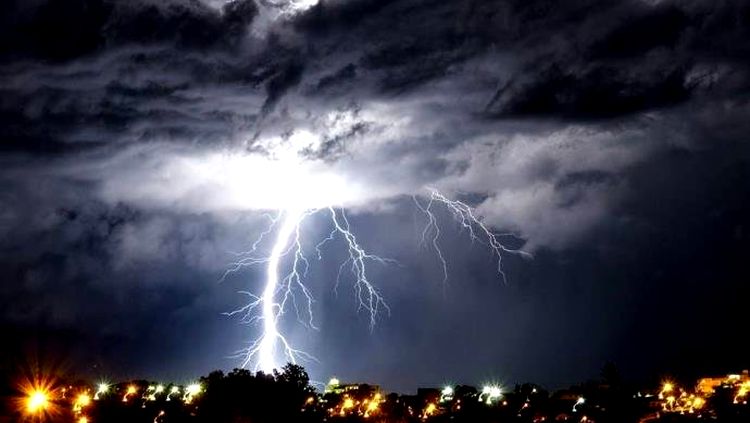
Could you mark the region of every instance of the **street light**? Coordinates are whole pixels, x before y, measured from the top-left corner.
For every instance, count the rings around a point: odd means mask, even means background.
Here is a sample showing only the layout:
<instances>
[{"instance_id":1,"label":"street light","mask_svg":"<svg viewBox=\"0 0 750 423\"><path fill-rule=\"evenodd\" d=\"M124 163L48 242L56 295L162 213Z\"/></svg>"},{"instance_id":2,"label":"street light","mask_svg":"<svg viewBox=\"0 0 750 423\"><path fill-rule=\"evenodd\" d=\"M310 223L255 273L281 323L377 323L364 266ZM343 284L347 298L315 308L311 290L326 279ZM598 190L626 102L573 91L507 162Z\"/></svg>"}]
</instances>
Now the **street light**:
<instances>
[{"instance_id":1,"label":"street light","mask_svg":"<svg viewBox=\"0 0 750 423\"><path fill-rule=\"evenodd\" d=\"M585 398L583 397L579 397L574 405L572 410L573 412L577 412L577 407L585 403Z\"/></svg>"},{"instance_id":2,"label":"street light","mask_svg":"<svg viewBox=\"0 0 750 423\"><path fill-rule=\"evenodd\" d=\"M44 411L48 408L49 404L49 396L47 392L43 390L36 389L30 392L27 397L26 402L26 409L29 414L37 414Z\"/></svg>"}]
</instances>

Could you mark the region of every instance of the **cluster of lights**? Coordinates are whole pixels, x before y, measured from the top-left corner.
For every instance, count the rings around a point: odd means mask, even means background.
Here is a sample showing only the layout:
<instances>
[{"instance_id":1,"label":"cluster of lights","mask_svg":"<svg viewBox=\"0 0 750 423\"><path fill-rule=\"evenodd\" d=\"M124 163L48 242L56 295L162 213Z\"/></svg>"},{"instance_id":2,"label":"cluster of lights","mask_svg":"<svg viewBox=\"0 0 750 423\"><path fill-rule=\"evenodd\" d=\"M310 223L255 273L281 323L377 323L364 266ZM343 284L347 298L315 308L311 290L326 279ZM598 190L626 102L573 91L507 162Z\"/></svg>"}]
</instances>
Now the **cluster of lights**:
<instances>
[{"instance_id":1,"label":"cluster of lights","mask_svg":"<svg viewBox=\"0 0 750 423\"><path fill-rule=\"evenodd\" d=\"M80 389L75 396L71 396L72 387L53 390L51 384L28 382L21 387L25 395L20 399L19 408L26 416L42 419L59 411L59 400L69 403L76 423L89 423L90 419L86 414L87 409L96 401L102 401L112 390L109 384L105 383L98 384L95 393L91 395L92 389ZM174 396L180 393L180 387L173 385L167 394L165 385L150 385L144 391L142 399L146 401L156 401L158 395L164 395L164 399L168 401ZM203 387L197 382L184 387L184 394L181 399L186 404L190 404L197 396L203 392ZM139 392L138 386L131 384L126 387L121 401L125 403L131 402ZM165 415L163 410L159 416Z\"/></svg>"},{"instance_id":2,"label":"cluster of lights","mask_svg":"<svg viewBox=\"0 0 750 423\"><path fill-rule=\"evenodd\" d=\"M90 423L85 411L96 401L101 400L112 391L110 384L100 383L92 397L92 389L54 388L52 383L38 381L22 385L24 395L21 399L19 409L29 416L41 419L52 414L62 401L71 405L76 423ZM662 411L669 413L696 414L703 412L707 404L707 398L712 393L699 385L695 394L678 387L673 381L664 381L658 393ZM384 399L380 393L375 392L366 395L344 393L339 404L327 410L331 416L357 416L368 418L377 414ZM150 385L144 389L141 398L146 401L156 401L158 395L166 401L180 398L185 404L189 404L205 390L199 383L192 383L183 388L173 385L168 389L163 385ZM440 392L439 400L435 399L425 404L418 416L424 421L451 408L445 404L451 402L456 409L460 409L461 399L456 399L456 392L453 386L445 386ZM747 398L750 393L750 379L730 376L721 383L728 388L735 389L734 404L747 404ZM496 404L509 405L503 398L503 391L499 385L485 385L476 396L478 402L490 405ZM139 389L138 385L130 384L124 390L122 402L127 403L138 396ZM325 392L335 392L340 386L339 380L332 377ZM572 408L575 414L586 402L585 398L578 396ZM309 396L306 401L306 406L316 403L316 396ZM580 422L594 422L585 416L581 416ZM528 397L521 410L530 406ZM409 414L415 414L409 406ZM535 387L531 393L538 392ZM157 417L164 415L163 411Z\"/></svg>"},{"instance_id":3,"label":"cluster of lights","mask_svg":"<svg viewBox=\"0 0 750 423\"><path fill-rule=\"evenodd\" d=\"M691 393L679 388L672 382L667 381L662 384L658 397L662 402L662 410L665 412L687 413L692 414L700 411L705 406L706 402L705 398L695 394Z\"/></svg>"},{"instance_id":4,"label":"cluster of lights","mask_svg":"<svg viewBox=\"0 0 750 423\"><path fill-rule=\"evenodd\" d=\"M726 389L736 390L733 399L733 404L738 405L747 405L747 398L750 391L750 379L747 375L731 374L724 378L706 378L699 381L696 392L692 393L680 388L673 381L664 381L658 394L658 398L661 402L661 407L664 412L669 412L685 414L699 413L705 408L708 397L712 395L716 387L722 386Z\"/></svg>"},{"instance_id":5,"label":"cluster of lights","mask_svg":"<svg viewBox=\"0 0 750 423\"><path fill-rule=\"evenodd\" d=\"M437 408L436 404L431 402L432 403L428 403L424 409L421 417L422 417L423 421L432 416L437 412Z\"/></svg>"},{"instance_id":6,"label":"cluster of lights","mask_svg":"<svg viewBox=\"0 0 750 423\"><path fill-rule=\"evenodd\" d=\"M365 418L368 418L378 413L380 409L380 405L384 400L380 393L374 393L371 397L360 400L352 397L348 394L344 394L339 405L328 409L329 414L332 416L337 415L341 417L352 415L359 415ZM311 402L309 398L307 402Z\"/></svg>"},{"instance_id":7,"label":"cluster of lights","mask_svg":"<svg viewBox=\"0 0 750 423\"><path fill-rule=\"evenodd\" d=\"M750 381L744 381L739 385L736 396L734 398L734 404L740 404L747 405L747 397L750 390Z\"/></svg>"},{"instance_id":8,"label":"cluster of lights","mask_svg":"<svg viewBox=\"0 0 750 423\"><path fill-rule=\"evenodd\" d=\"M162 385L150 385L146 390L145 395L144 393L143 399L147 400L148 401L155 401L158 394L162 394L166 388Z\"/></svg>"},{"instance_id":9,"label":"cluster of lights","mask_svg":"<svg viewBox=\"0 0 750 423\"><path fill-rule=\"evenodd\" d=\"M141 398L146 401L156 401L158 396L164 396L165 401L171 401L179 395L181 391L179 386L173 385L167 393L165 385L150 385L145 389ZM197 383L192 383L185 387L181 399L185 404L189 404L193 401L195 397L202 393L203 389L201 385ZM135 385L128 385L122 397L122 402L127 403L138 394L139 388ZM100 400L105 394L109 392L109 386L105 384L100 384L99 388L94 397L94 400Z\"/></svg>"}]
</instances>

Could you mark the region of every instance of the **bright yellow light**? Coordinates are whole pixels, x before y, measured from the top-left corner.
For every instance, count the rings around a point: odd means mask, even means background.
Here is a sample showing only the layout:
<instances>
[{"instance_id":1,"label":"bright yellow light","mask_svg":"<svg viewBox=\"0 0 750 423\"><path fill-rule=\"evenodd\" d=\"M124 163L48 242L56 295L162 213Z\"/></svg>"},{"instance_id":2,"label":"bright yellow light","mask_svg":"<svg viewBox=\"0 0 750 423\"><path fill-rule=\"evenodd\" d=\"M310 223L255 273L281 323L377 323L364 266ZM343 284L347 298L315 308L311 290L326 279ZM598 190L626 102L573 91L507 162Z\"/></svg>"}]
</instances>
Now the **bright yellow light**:
<instances>
[{"instance_id":1,"label":"bright yellow light","mask_svg":"<svg viewBox=\"0 0 750 423\"><path fill-rule=\"evenodd\" d=\"M674 387L672 383L668 382L663 383L662 392L667 393L671 392L672 391Z\"/></svg>"},{"instance_id":2,"label":"bright yellow light","mask_svg":"<svg viewBox=\"0 0 750 423\"><path fill-rule=\"evenodd\" d=\"M338 379L334 377L330 379L328 385L331 386L338 386L340 383L339 379Z\"/></svg>"},{"instance_id":3,"label":"bright yellow light","mask_svg":"<svg viewBox=\"0 0 750 423\"><path fill-rule=\"evenodd\" d=\"M434 414L436 409L436 405L433 403L429 403L426 407L424 411L424 417L430 416Z\"/></svg>"},{"instance_id":4,"label":"bright yellow light","mask_svg":"<svg viewBox=\"0 0 750 423\"><path fill-rule=\"evenodd\" d=\"M36 373L32 375L27 375L20 380L17 385L18 391L23 393L14 399L15 407L19 413L25 414L29 417L40 418L45 417L49 418L57 416L61 410L54 400L61 399L65 394L64 388L58 386L56 379L48 375L40 373Z\"/></svg>"},{"instance_id":5,"label":"bright yellow light","mask_svg":"<svg viewBox=\"0 0 750 423\"><path fill-rule=\"evenodd\" d=\"M83 407L85 407L89 405L91 401L91 397L87 394L83 393L85 394L80 394L77 398L76 403L82 406Z\"/></svg>"},{"instance_id":6,"label":"bright yellow light","mask_svg":"<svg viewBox=\"0 0 750 423\"><path fill-rule=\"evenodd\" d=\"M88 423L88 418L85 416L81 416L77 421L77 423Z\"/></svg>"},{"instance_id":7,"label":"bright yellow light","mask_svg":"<svg viewBox=\"0 0 750 423\"><path fill-rule=\"evenodd\" d=\"M26 402L26 408L29 413L35 413L46 410L48 406L49 402L49 397L47 392L40 390L35 390L28 395Z\"/></svg>"},{"instance_id":8,"label":"bright yellow light","mask_svg":"<svg viewBox=\"0 0 750 423\"><path fill-rule=\"evenodd\" d=\"M161 393L164 391L165 387L162 385L158 385L155 390L156 393Z\"/></svg>"},{"instance_id":9,"label":"bright yellow light","mask_svg":"<svg viewBox=\"0 0 750 423\"><path fill-rule=\"evenodd\" d=\"M129 385L131 386L128 386L127 390L122 400L123 402L127 402L128 401L128 397L135 394L137 392L137 388L133 385Z\"/></svg>"},{"instance_id":10,"label":"bright yellow light","mask_svg":"<svg viewBox=\"0 0 750 423\"><path fill-rule=\"evenodd\" d=\"M343 405L342 404L342 409L346 409L351 408L354 406L354 401L350 398L346 398Z\"/></svg>"},{"instance_id":11,"label":"bright yellow light","mask_svg":"<svg viewBox=\"0 0 750 423\"><path fill-rule=\"evenodd\" d=\"M88 394L84 393L80 393L77 397L73 404L73 411L77 413L81 412L83 408L87 407L89 406L91 402L91 398Z\"/></svg>"}]
</instances>

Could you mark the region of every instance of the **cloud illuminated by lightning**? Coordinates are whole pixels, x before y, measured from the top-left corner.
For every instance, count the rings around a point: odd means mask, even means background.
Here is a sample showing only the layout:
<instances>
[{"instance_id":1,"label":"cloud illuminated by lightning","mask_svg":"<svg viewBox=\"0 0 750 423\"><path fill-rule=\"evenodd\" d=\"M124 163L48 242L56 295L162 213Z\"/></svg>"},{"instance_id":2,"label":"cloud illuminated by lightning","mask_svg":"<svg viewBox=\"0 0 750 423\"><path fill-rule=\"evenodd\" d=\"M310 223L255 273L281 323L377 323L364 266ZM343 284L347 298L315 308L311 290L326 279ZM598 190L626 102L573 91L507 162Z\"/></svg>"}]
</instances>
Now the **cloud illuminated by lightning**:
<instances>
[{"instance_id":1,"label":"cloud illuminated by lightning","mask_svg":"<svg viewBox=\"0 0 750 423\"><path fill-rule=\"evenodd\" d=\"M346 210L362 209L386 199L410 195L426 219L422 234L422 244L433 251L441 264L444 282L448 280L448 261L441 248L440 216L447 214L453 217L472 242L482 243L497 260L497 271L505 279L501 264L503 254L516 251L505 246L468 203L450 198L436 189L425 189L412 182L394 183L388 175L374 175L358 167L367 162L326 160L326 138L305 128L272 136L255 138L245 151L213 151L158 147L159 155L142 147L124 153L111 161L97 166L120 170L117 178L108 178L101 188L104 200L180 210L264 212L269 222L248 249L237 254L236 259L224 275L252 266L264 267L263 289L258 292L243 291L248 299L247 304L227 314L239 317L242 322L259 326L258 336L237 354L244 366L269 372L285 361L314 360L310 355L292 345L280 329L282 321L291 311L304 326L315 328L313 313L314 296L305 283L310 264L303 240L303 226L313 215L327 217L331 230L315 246L316 257L322 261L328 243L339 242L348 252L340 266L334 289L346 281L352 281L358 310L368 314L370 329L374 326L381 312L390 312L385 300L371 279L368 266L388 264L396 261L371 253L361 245L346 214Z\"/></svg>"}]
</instances>

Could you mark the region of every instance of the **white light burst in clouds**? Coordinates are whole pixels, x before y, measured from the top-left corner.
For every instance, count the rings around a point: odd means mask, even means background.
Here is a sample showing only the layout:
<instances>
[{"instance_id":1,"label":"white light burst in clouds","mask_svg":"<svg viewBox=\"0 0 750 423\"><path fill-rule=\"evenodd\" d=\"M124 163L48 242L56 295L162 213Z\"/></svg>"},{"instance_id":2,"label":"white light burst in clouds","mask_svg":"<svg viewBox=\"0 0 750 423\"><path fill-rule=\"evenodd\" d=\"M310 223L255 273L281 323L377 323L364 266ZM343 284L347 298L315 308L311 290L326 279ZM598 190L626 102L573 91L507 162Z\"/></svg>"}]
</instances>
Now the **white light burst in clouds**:
<instances>
[{"instance_id":1,"label":"white light burst in clouds","mask_svg":"<svg viewBox=\"0 0 750 423\"><path fill-rule=\"evenodd\" d=\"M348 185L342 177L312 163L307 163L300 160L270 160L260 155L230 154L211 154L206 157L185 160L185 173L191 173L222 196L231 208L264 210L313 209L334 205L351 204L362 196L355 187Z\"/></svg>"},{"instance_id":2,"label":"white light burst in clouds","mask_svg":"<svg viewBox=\"0 0 750 423\"><path fill-rule=\"evenodd\" d=\"M348 207L362 204L373 199L373 190L366 191L360 183L345 177L335 166L320 160L304 158L304 152L311 152L320 147L321 140L307 131L296 131L291 136L266 139L256 145L258 151L208 151L196 149L170 149L162 146L149 150L138 149L100 165L118 176L104 179L103 196L111 202L125 201L146 206L158 206L179 209L211 211L229 210L242 211L252 210L271 211L294 209L308 210L331 206Z\"/></svg>"},{"instance_id":3,"label":"white light burst in clouds","mask_svg":"<svg viewBox=\"0 0 750 423\"><path fill-rule=\"evenodd\" d=\"M422 232L422 244L434 253L448 279L448 259L440 249L441 231L435 210L440 207L455 219L469 241L482 243L497 260L499 276L504 278L500 264L503 254L517 251L506 248L469 205L449 198L434 189L424 187L420 189L404 184L369 180L370 175L343 160L330 162L319 158L325 156L323 138L307 130L297 130L284 135L256 140L247 151L222 152L210 151L133 151L103 165L118 176L106 179L103 188L105 197L153 206L192 210L227 210L263 212L268 218L269 224L227 270L225 276L249 266L258 266L266 269L261 292L241 292L249 298L246 305L228 314L256 327L258 334L245 350L238 352L243 364L268 373L287 361L296 363L301 359L315 359L293 346L281 331L282 322L288 315L309 327L315 328L313 312L313 294L304 283L311 263L305 250L302 227L312 214L326 216L329 220L328 236L316 241L315 258L325 261L325 247L338 242L348 253L343 262L331 264L338 267L337 284L351 282L360 311L368 313L371 329L381 312L390 310L368 273L369 265L387 265L395 261L369 253L359 242L346 213L353 208L367 209L381 200L397 196L412 195L415 207L425 215L425 225Z\"/></svg>"}]
</instances>

